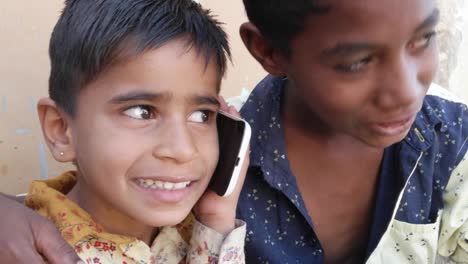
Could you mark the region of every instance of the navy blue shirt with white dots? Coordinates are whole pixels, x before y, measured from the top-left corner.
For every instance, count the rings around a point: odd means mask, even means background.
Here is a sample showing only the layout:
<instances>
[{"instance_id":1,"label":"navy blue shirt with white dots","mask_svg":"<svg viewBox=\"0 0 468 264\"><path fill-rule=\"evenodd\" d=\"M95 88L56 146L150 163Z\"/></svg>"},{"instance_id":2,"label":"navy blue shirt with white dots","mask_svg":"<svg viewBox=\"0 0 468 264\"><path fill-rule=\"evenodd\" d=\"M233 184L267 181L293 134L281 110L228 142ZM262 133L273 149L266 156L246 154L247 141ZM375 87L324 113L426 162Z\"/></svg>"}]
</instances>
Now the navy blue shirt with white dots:
<instances>
[{"instance_id":1,"label":"navy blue shirt with white dots","mask_svg":"<svg viewBox=\"0 0 468 264\"><path fill-rule=\"evenodd\" d=\"M267 76L255 89L242 109L240 114L252 125L251 161L243 190L239 201L238 218L245 220L247 224L246 255L247 263L299 263L320 264L324 263L324 253L313 227L313 219L309 216L287 157L281 117L281 104L287 80L279 77ZM414 224L424 224L436 221L439 210L443 208L442 194L453 170L465 155L467 148L467 130L466 105L445 100L439 97L428 95L420 112L407 137L401 142L386 149L380 169L373 219L366 253L366 259L374 251L393 218L403 222ZM402 195L401 202L397 203L400 192ZM414 175L408 180L409 174Z\"/></svg>"}]
</instances>

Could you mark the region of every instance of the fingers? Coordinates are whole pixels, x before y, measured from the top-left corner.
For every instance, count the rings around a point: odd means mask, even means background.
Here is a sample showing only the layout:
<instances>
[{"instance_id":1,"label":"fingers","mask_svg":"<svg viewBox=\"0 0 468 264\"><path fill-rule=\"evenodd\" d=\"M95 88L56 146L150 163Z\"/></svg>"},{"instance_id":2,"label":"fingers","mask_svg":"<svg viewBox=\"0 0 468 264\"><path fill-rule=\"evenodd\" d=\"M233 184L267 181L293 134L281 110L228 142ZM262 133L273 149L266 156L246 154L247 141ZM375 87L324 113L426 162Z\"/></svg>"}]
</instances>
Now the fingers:
<instances>
[{"instance_id":1,"label":"fingers","mask_svg":"<svg viewBox=\"0 0 468 264\"><path fill-rule=\"evenodd\" d=\"M229 106L229 108L228 113L236 117L239 117L240 119L241 116L239 112L238 112L234 106Z\"/></svg>"},{"instance_id":2,"label":"fingers","mask_svg":"<svg viewBox=\"0 0 468 264\"><path fill-rule=\"evenodd\" d=\"M37 219L42 220L40 216L28 208L4 195L0 194L0 211L2 215L2 221L0 221L0 255L1 263L45 263L42 257L35 248L33 242L34 240L31 228L30 221L34 222Z\"/></svg>"},{"instance_id":3,"label":"fingers","mask_svg":"<svg viewBox=\"0 0 468 264\"><path fill-rule=\"evenodd\" d=\"M220 96L219 95L220 110L236 117L241 117L239 113L234 106L229 106L225 100L224 97Z\"/></svg>"},{"instance_id":4,"label":"fingers","mask_svg":"<svg viewBox=\"0 0 468 264\"><path fill-rule=\"evenodd\" d=\"M226 101L223 96L219 96L218 99L218 100L220 104L220 110L227 112L229 109L229 107Z\"/></svg>"},{"instance_id":5,"label":"fingers","mask_svg":"<svg viewBox=\"0 0 468 264\"><path fill-rule=\"evenodd\" d=\"M46 258L49 263L53 264L57 264L61 263L66 264L76 264L80 259L76 254L73 248L69 246L67 242L64 240L59 232L53 224L47 221L42 221L40 226L35 227L34 234L37 234L35 243L38 251Z\"/></svg>"},{"instance_id":6,"label":"fingers","mask_svg":"<svg viewBox=\"0 0 468 264\"><path fill-rule=\"evenodd\" d=\"M23 205L0 194L0 213L2 213L2 221L0 221L0 257L1 263L50 263L54 264L59 263L72 264L76 264L79 259L71 248L65 243L54 225L45 218Z\"/></svg>"},{"instance_id":7,"label":"fingers","mask_svg":"<svg viewBox=\"0 0 468 264\"><path fill-rule=\"evenodd\" d=\"M37 251L33 248L32 244L25 241L23 243L16 241L5 241L1 240L0 243L1 247L0 248L0 255L1 263L24 263L45 264L44 260Z\"/></svg>"}]
</instances>

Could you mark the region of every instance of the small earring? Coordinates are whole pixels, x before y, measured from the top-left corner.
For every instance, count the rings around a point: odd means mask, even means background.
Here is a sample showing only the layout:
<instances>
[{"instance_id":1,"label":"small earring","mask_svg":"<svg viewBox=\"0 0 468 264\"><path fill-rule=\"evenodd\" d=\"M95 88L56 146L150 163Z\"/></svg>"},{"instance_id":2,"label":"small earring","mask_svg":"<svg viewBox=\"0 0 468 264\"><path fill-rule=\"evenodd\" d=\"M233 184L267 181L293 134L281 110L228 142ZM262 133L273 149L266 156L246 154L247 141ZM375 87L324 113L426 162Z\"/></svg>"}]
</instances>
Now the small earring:
<instances>
[{"instance_id":1,"label":"small earring","mask_svg":"<svg viewBox=\"0 0 468 264\"><path fill-rule=\"evenodd\" d=\"M60 154L59 152L60 156L64 156L64 152L60 152Z\"/></svg>"}]
</instances>

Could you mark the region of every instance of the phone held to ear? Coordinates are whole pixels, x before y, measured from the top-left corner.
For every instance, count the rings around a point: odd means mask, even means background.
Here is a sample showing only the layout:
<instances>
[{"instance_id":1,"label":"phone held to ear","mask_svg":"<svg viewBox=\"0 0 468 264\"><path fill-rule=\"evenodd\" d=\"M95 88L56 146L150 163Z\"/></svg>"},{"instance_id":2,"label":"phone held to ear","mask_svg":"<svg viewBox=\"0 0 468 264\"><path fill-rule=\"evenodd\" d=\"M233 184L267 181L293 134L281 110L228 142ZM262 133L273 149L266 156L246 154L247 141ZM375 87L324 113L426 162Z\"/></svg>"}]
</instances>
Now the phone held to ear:
<instances>
[{"instance_id":1,"label":"phone held to ear","mask_svg":"<svg viewBox=\"0 0 468 264\"><path fill-rule=\"evenodd\" d=\"M217 124L219 144L219 160L216 168L211 180L209 187L220 196L226 197L232 193L237 183L241 171L242 165L245 159L251 136L251 129L249 124L244 120L221 111L217 114Z\"/></svg>"}]
</instances>

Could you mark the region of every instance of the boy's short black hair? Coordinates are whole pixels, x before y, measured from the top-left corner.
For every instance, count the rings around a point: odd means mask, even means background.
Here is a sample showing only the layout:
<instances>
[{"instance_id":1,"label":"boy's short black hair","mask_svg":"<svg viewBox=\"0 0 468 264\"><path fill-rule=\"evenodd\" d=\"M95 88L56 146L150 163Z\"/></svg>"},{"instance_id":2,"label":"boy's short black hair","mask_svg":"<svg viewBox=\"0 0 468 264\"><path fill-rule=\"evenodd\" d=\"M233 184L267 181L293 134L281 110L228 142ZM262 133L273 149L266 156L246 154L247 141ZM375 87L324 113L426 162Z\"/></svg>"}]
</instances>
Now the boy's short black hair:
<instances>
[{"instance_id":1,"label":"boy's short black hair","mask_svg":"<svg viewBox=\"0 0 468 264\"><path fill-rule=\"evenodd\" d=\"M220 26L219 22L211 15L209 10L204 9L197 3L191 0L66 0L64 9L53 31L50 42L49 52L51 63L51 72L49 80L49 94L59 107L69 114L74 116L75 110L76 98L81 88L93 80L108 67L123 60L127 60L146 51L160 47L170 41L180 37L186 37L188 49L195 47L200 55L204 56L207 64L212 58L217 63L221 79L225 72L227 62L231 55L226 34Z\"/></svg>"},{"instance_id":2,"label":"boy's short black hair","mask_svg":"<svg viewBox=\"0 0 468 264\"><path fill-rule=\"evenodd\" d=\"M290 55L290 41L298 34L304 31L305 23L306 18L311 15L318 15L326 13L329 9L328 7L318 4L316 0L243 0L247 15L250 21L259 29L261 33L273 47L277 48L286 55Z\"/></svg>"}]
</instances>

